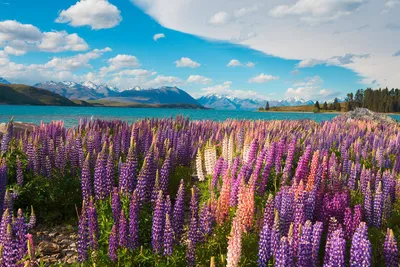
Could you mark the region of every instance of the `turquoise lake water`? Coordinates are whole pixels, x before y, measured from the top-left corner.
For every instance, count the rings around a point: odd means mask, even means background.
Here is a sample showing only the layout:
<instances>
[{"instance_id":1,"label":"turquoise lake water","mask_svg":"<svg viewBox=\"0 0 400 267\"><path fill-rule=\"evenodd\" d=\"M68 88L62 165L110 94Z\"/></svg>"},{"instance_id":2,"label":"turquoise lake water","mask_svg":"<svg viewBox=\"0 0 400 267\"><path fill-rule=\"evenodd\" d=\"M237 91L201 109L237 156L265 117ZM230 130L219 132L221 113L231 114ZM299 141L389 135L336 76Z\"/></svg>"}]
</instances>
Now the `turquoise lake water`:
<instances>
[{"instance_id":1,"label":"turquoise lake water","mask_svg":"<svg viewBox=\"0 0 400 267\"><path fill-rule=\"evenodd\" d=\"M47 123L53 120L63 120L66 126L72 126L78 124L78 119L84 117L88 118L92 117L106 119L118 119L131 122L141 118L159 117L158 118L174 117L178 115L188 116L191 120L210 120L223 121L227 119L271 120L293 120L310 119L318 122L323 121L330 120L338 114L320 113L322 114L306 113L259 112L247 111L231 111L209 110L179 109L134 108L87 107L72 107L38 106L18 106L0 105L0 122L8 122L13 116L16 121L30 122L38 124L42 121ZM392 115L395 119L400 120L400 115Z\"/></svg>"}]
</instances>

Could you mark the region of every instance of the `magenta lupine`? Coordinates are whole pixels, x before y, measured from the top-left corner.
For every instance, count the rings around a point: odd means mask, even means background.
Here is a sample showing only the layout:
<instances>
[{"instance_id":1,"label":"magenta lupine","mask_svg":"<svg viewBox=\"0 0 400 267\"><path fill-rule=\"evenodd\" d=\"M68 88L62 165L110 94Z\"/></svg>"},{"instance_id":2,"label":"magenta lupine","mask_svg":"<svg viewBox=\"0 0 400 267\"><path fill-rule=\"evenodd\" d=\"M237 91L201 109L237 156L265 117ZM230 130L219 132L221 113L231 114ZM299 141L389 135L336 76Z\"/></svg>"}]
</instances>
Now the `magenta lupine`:
<instances>
[{"instance_id":1,"label":"magenta lupine","mask_svg":"<svg viewBox=\"0 0 400 267\"><path fill-rule=\"evenodd\" d=\"M215 188L218 182L219 178L219 177L221 174L224 161L224 158L222 157L220 157L217 162L214 169L212 180L212 186Z\"/></svg>"},{"instance_id":2,"label":"magenta lupine","mask_svg":"<svg viewBox=\"0 0 400 267\"><path fill-rule=\"evenodd\" d=\"M390 267L398 267L399 265L399 253L396 239L395 238L392 229L387 229L387 233L385 239L384 246L384 250L385 266Z\"/></svg>"},{"instance_id":3,"label":"magenta lupine","mask_svg":"<svg viewBox=\"0 0 400 267\"><path fill-rule=\"evenodd\" d=\"M152 244L153 252L158 254L162 252L163 239L164 225L165 212L164 209L164 199L163 192L159 190L159 193L154 210L152 226Z\"/></svg>"},{"instance_id":4,"label":"magenta lupine","mask_svg":"<svg viewBox=\"0 0 400 267\"><path fill-rule=\"evenodd\" d=\"M129 208L129 245L132 250L136 249L139 245L139 205L138 201L137 191L135 190L132 195Z\"/></svg>"},{"instance_id":5,"label":"magenta lupine","mask_svg":"<svg viewBox=\"0 0 400 267\"><path fill-rule=\"evenodd\" d=\"M280 241L279 249L278 250L275 257L275 266L278 267L293 267L294 265L293 257L289 243L287 237L282 237Z\"/></svg>"},{"instance_id":6,"label":"magenta lupine","mask_svg":"<svg viewBox=\"0 0 400 267\"><path fill-rule=\"evenodd\" d=\"M114 224L111 231L109 238L108 256L109 256L112 262L116 262L118 259L118 239L117 226Z\"/></svg>"},{"instance_id":7,"label":"magenta lupine","mask_svg":"<svg viewBox=\"0 0 400 267\"><path fill-rule=\"evenodd\" d=\"M24 182L24 178L23 171L22 163L19 157L20 156L17 156L16 161L16 173L17 183L19 186L23 186Z\"/></svg>"},{"instance_id":8,"label":"magenta lupine","mask_svg":"<svg viewBox=\"0 0 400 267\"><path fill-rule=\"evenodd\" d=\"M89 160L90 158L90 154L88 154L85 161L83 165L81 179L81 181L82 197L84 201L89 201L89 200L92 195L92 186L90 170L90 164Z\"/></svg>"},{"instance_id":9,"label":"magenta lupine","mask_svg":"<svg viewBox=\"0 0 400 267\"><path fill-rule=\"evenodd\" d=\"M179 242L181 237L184 221L184 212L185 206L184 208L185 195L185 191L184 182L182 179L176 196L176 199L173 212L173 226L176 240Z\"/></svg>"},{"instance_id":10,"label":"magenta lupine","mask_svg":"<svg viewBox=\"0 0 400 267\"><path fill-rule=\"evenodd\" d=\"M265 223L261 231L260 236L259 246L258 255L258 266L261 267L266 267L268 266L268 262L272 255L271 244L271 230L270 226L266 223Z\"/></svg>"},{"instance_id":11,"label":"magenta lupine","mask_svg":"<svg viewBox=\"0 0 400 267\"><path fill-rule=\"evenodd\" d=\"M165 223L163 240L164 252L164 256L171 256L173 251L174 238L174 234L170 218L170 216L167 212L165 215Z\"/></svg>"},{"instance_id":12,"label":"magenta lupine","mask_svg":"<svg viewBox=\"0 0 400 267\"><path fill-rule=\"evenodd\" d=\"M129 237L128 230L128 223L125 214L123 210L121 210L119 219L118 230L118 242L119 246L123 248L127 248L128 246L128 241Z\"/></svg>"}]
</instances>

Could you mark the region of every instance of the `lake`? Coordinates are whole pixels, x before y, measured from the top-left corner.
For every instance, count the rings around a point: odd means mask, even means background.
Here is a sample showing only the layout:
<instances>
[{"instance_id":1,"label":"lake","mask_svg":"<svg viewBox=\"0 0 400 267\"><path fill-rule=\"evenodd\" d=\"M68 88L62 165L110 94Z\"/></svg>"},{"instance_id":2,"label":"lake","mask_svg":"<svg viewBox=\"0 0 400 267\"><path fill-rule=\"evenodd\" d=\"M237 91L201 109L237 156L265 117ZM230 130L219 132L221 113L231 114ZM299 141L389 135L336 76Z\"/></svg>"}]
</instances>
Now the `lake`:
<instances>
[{"instance_id":1,"label":"lake","mask_svg":"<svg viewBox=\"0 0 400 267\"><path fill-rule=\"evenodd\" d=\"M118 119L131 122L143 118L157 117L158 118L174 117L178 115L188 116L191 120L208 120L223 121L227 119L271 120L293 120L310 119L318 122L323 121L330 120L338 114L324 113L317 114L311 113L261 112L249 111L232 111L210 110L178 109L137 108L95 107L70 107L48 106L26 106L0 105L0 122L8 122L13 116L16 121L30 122L38 124L42 121L47 123L53 120L63 120L66 127L77 125L79 118L85 117L89 118L92 117L104 119ZM400 115L392 115L395 119L400 120Z\"/></svg>"}]
</instances>

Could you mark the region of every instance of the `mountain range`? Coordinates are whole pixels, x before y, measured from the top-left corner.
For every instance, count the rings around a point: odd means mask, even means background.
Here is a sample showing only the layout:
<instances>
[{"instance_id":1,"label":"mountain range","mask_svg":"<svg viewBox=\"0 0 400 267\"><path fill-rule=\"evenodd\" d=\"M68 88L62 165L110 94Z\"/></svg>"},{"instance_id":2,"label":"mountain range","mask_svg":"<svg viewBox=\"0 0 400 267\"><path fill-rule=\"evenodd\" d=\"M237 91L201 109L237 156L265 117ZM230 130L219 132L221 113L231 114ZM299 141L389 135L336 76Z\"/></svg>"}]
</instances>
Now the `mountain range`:
<instances>
[{"instance_id":1,"label":"mountain range","mask_svg":"<svg viewBox=\"0 0 400 267\"><path fill-rule=\"evenodd\" d=\"M3 78L1 77L0 77L0 84L12 84Z\"/></svg>"},{"instance_id":2,"label":"mountain range","mask_svg":"<svg viewBox=\"0 0 400 267\"><path fill-rule=\"evenodd\" d=\"M214 94L208 94L197 99L197 102L205 107L210 108L222 110L256 110L261 107L265 107L267 100L249 99L250 98L244 99L222 95ZM315 101L309 100L305 100L302 98L298 98L294 97L292 98L288 98L284 100L274 100L268 101L270 106L270 107L279 106L294 106L313 105Z\"/></svg>"}]
</instances>

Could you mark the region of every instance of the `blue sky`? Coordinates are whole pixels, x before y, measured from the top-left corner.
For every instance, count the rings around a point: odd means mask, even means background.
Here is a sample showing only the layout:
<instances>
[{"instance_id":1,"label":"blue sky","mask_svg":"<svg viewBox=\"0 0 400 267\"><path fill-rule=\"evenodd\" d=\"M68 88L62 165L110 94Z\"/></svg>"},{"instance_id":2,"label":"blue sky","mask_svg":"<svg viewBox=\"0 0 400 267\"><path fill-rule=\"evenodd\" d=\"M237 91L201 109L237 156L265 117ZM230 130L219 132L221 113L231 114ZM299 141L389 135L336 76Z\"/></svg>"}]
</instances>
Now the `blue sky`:
<instances>
[{"instance_id":1,"label":"blue sky","mask_svg":"<svg viewBox=\"0 0 400 267\"><path fill-rule=\"evenodd\" d=\"M316 100L325 100L344 95L359 88L383 86L397 87L398 78L392 69L399 66L399 57L393 56L400 47L362 42L369 36L376 36L378 26L385 28L387 41L397 41L395 35L398 19L376 22L361 15L380 6L380 12L389 13L399 9L398 0L379 1L345 0L343 6L332 0L313 1L300 0L272 1L266 7L264 1L259 0L239 1L218 0L205 6L204 1L193 0L190 5L181 0L162 1L158 0L68 0L58 1L0 0L0 76L12 82L31 84L48 80L81 82L89 80L98 83L106 83L124 90L137 86L144 88L164 86L178 86L196 97L209 93L227 94L232 96L271 99L281 99L293 96ZM324 8L320 8L321 1Z\"/></svg>"}]
</instances>

